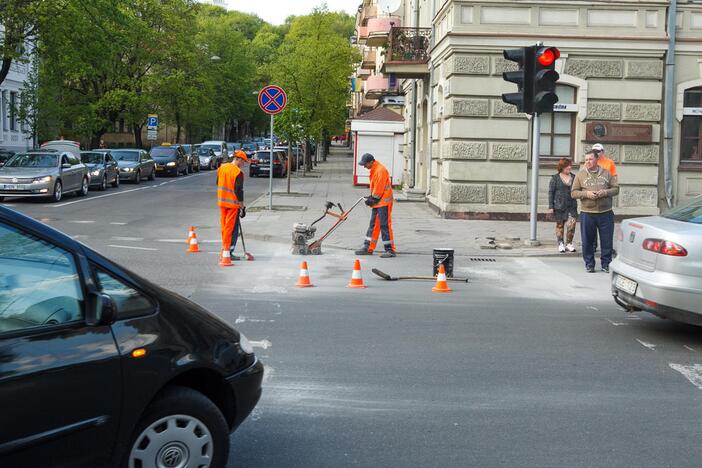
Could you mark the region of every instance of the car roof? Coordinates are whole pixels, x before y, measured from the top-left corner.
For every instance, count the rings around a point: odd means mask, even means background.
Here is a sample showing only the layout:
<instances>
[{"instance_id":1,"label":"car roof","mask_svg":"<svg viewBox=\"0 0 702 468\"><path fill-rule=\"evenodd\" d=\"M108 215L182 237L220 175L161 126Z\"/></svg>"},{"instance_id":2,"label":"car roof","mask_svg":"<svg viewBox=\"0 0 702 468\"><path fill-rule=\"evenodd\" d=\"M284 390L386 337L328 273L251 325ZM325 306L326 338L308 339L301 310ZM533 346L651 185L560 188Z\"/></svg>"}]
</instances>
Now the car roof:
<instances>
[{"instance_id":1,"label":"car roof","mask_svg":"<svg viewBox=\"0 0 702 468\"><path fill-rule=\"evenodd\" d=\"M79 249L82 249L82 245L67 235L48 225L12 209L0 205L0 220L8 221L11 223L26 227L43 235L49 236L61 243L67 246Z\"/></svg>"}]
</instances>

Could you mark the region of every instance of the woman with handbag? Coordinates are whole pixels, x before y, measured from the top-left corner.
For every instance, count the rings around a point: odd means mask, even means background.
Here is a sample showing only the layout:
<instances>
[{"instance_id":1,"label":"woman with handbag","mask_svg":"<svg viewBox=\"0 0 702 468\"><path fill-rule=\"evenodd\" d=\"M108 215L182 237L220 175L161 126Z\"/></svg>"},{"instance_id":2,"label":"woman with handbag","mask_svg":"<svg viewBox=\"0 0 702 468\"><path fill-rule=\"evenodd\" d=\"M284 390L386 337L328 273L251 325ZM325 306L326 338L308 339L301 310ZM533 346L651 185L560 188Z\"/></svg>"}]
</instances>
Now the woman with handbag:
<instances>
[{"instance_id":1,"label":"woman with handbag","mask_svg":"<svg viewBox=\"0 0 702 468\"><path fill-rule=\"evenodd\" d=\"M575 252L575 248L573 245L573 240L577 218L577 201L571 197L571 189L575 176L571 173L572 163L569 158L564 158L558 161L557 170L558 172L552 176L549 187L549 213L554 215L556 223L556 233L559 252Z\"/></svg>"}]
</instances>

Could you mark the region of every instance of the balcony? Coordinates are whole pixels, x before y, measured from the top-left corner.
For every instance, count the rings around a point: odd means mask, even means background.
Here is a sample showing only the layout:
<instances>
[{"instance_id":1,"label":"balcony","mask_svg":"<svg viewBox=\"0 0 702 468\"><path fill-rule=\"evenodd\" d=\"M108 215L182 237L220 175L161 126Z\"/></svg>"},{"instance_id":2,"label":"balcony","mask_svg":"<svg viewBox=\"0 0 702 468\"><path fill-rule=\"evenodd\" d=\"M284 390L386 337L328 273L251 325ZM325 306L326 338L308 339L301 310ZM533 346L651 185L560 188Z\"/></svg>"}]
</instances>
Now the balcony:
<instances>
[{"instance_id":1,"label":"balcony","mask_svg":"<svg viewBox=\"0 0 702 468\"><path fill-rule=\"evenodd\" d=\"M360 9L358 21L361 26L366 26L369 19L377 17L377 5L373 4L369 4L364 6Z\"/></svg>"},{"instance_id":2,"label":"balcony","mask_svg":"<svg viewBox=\"0 0 702 468\"><path fill-rule=\"evenodd\" d=\"M401 27L401 19L396 16L388 16L384 17L378 17L369 19L367 23L367 38L366 45L370 47L379 47L383 46L387 43L392 27Z\"/></svg>"},{"instance_id":3,"label":"balcony","mask_svg":"<svg viewBox=\"0 0 702 468\"><path fill-rule=\"evenodd\" d=\"M393 27L390 34L389 46L386 52L385 61L382 67L382 72L386 74L394 74L398 78L404 79L423 78L429 74L429 69L428 65L429 57L429 49L431 30L430 28L409 28Z\"/></svg>"},{"instance_id":4,"label":"balcony","mask_svg":"<svg viewBox=\"0 0 702 468\"><path fill-rule=\"evenodd\" d=\"M362 68L357 68L356 73L357 77L364 81L368 79L371 75L371 70Z\"/></svg>"},{"instance_id":5,"label":"balcony","mask_svg":"<svg viewBox=\"0 0 702 468\"><path fill-rule=\"evenodd\" d=\"M388 78L381 74L375 74L377 75L372 75L364 82L365 96L366 99L378 99L384 95L393 94L398 94L398 89L396 85L391 86Z\"/></svg>"},{"instance_id":6,"label":"balcony","mask_svg":"<svg viewBox=\"0 0 702 468\"><path fill-rule=\"evenodd\" d=\"M376 57L377 55L376 50L366 50L363 55L363 60L361 66L362 69L371 70L375 70L376 66Z\"/></svg>"},{"instance_id":7,"label":"balcony","mask_svg":"<svg viewBox=\"0 0 702 468\"><path fill-rule=\"evenodd\" d=\"M365 45L367 41L368 37L368 27L366 26L359 26L357 29L358 36L357 40L357 44L360 45Z\"/></svg>"}]
</instances>

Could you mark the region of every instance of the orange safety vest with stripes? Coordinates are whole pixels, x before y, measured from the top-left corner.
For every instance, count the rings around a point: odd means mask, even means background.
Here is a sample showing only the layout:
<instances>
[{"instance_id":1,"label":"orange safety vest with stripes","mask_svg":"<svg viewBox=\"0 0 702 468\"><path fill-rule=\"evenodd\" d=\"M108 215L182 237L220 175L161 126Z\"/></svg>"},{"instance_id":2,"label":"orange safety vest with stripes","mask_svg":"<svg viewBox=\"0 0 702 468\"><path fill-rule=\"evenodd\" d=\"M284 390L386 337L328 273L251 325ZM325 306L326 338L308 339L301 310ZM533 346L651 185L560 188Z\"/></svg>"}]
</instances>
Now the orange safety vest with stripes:
<instances>
[{"instance_id":1,"label":"orange safety vest with stripes","mask_svg":"<svg viewBox=\"0 0 702 468\"><path fill-rule=\"evenodd\" d=\"M370 169L370 187L371 195L381 200L376 204L372 206L373 209L390 205L393 201L393 192L389 173L383 165L377 161L374 161Z\"/></svg>"},{"instance_id":2,"label":"orange safety vest with stripes","mask_svg":"<svg viewBox=\"0 0 702 468\"><path fill-rule=\"evenodd\" d=\"M220 166L217 172L217 189L218 207L229 208L240 208L240 203L236 194L235 189L236 180L241 171L235 164L227 163Z\"/></svg>"}]
</instances>

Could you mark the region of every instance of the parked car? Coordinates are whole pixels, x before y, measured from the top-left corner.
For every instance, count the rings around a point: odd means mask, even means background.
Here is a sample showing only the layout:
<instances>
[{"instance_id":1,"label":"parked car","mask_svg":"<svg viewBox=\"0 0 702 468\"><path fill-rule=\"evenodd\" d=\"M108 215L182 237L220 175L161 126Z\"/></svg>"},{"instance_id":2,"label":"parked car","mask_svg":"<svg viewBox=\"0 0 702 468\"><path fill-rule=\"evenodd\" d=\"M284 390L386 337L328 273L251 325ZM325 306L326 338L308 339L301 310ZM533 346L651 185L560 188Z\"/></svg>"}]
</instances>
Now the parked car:
<instances>
[{"instance_id":1,"label":"parked car","mask_svg":"<svg viewBox=\"0 0 702 468\"><path fill-rule=\"evenodd\" d=\"M102 191L106 190L108 184L115 188L119 186L119 168L117 163L111 155L109 151L97 149L99 150L85 151L80 152L81 161L88 169L90 180L90 187L95 187Z\"/></svg>"},{"instance_id":2,"label":"parked car","mask_svg":"<svg viewBox=\"0 0 702 468\"><path fill-rule=\"evenodd\" d=\"M0 149L0 167L1 167L16 153L13 151L1 148Z\"/></svg>"},{"instance_id":3,"label":"parked car","mask_svg":"<svg viewBox=\"0 0 702 468\"><path fill-rule=\"evenodd\" d=\"M89 187L89 177L87 167L71 153L46 150L15 154L0 170L0 202L7 196L28 197L46 197L56 202L60 201L65 193L74 192L81 197L87 195Z\"/></svg>"},{"instance_id":4,"label":"parked car","mask_svg":"<svg viewBox=\"0 0 702 468\"><path fill-rule=\"evenodd\" d=\"M176 176L183 174L187 175L188 171L188 159L183 149L180 145L170 145L164 144L150 149L150 155L154 162L157 175L169 175Z\"/></svg>"},{"instance_id":5,"label":"parked car","mask_svg":"<svg viewBox=\"0 0 702 468\"><path fill-rule=\"evenodd\" d=\"M196 145L187 144L180 145L183 149L188 159L189 172L191 173L200 171L199 156L198 158Z\"/></svg>"},{"instance_id":6,"label":"parked car","mask_svg":"<svg viewBox=\"0 0 702 468\"><path fill-rule=\"evenodd\" d=\"M264 151L257 151L250 160L249 169L249 177L255 177L261 174L268 176L270 168L270 150ZM273 177L283 177L287 175L287 171L285 166L286 158L285 153L281 151L273 151Z\"/></svg>"},{"instance_id":7,"label":"parked car","mask_svg":"<svg viewBox=\"0 0 702 468\"><path fill-rule=\"evenodd\" d=\"M226 142L217 140L207 141L201 143L201 147L212 149L217 157L221 159L221 163L230 162L228 150Z\"/></svg>"},{"instance_id":8,"label":"parked car","mask_svg":"<svg viewBox=\"0 0 702 468\"><path fill-rule=\"evenodd\" d=\"M0 207L0 334L0 401L4 402L0 416L0 465L4 467L223 467L227 461L230 442L229 435L245 420L260 399L263 367L245 336L195 303L142 278L51 227L7 208Z\"/></svg>"},{"instance_id":9,"label":"parked car","mask_svg":"<svg viewBox=\"0 0 702 468\"><path fill-rule=\"evenodd\" d=\"M111 154L118 164L120 172L120 181L128 181L139 184L144 177L154 181L156 172L154 161L146 151L141 149L112 149Z\"/></svg>"},{"instance_id":10,"label":"parked car","mask_svg":"<svg viewBox=\"0 0 702 468\"><path fill-rule=\"evenodd\" d=\"M71 154L78 159L80 159L80 143L75 141L67 140L53 140L41 144L40 147L41 150L53 150L61 152L67 152Z\"/></svg>"},{"instance_id":11,"label":"parked car","mask_svg":"<svg viewBox=\"0 0 702 468\"><path fill-rule=\"evenodd\" d=\"M302 157L302 155L298 148L300 147L292 146L291 151L290 165L289 170L292 171L297 171L298 166L298 162ZM273 151L282 151L287 157L288 151L288 146L276 146Z\"/></svg>"},{"instance_id":12,"label":"parked car","mask_svg":"<svg viewBox=\"0 0 702 468\"><path fill-rule=\"evenodd\" d=\"M198 154L200 167L206 169L212 170L217 169L221 165L222 161L221 156L217 156L215 152L212 148L201 145L198 149Z\"/></svg>"},{"instance_id":13,"label":"parked car","mask_svg":"<svg viewBox=\"0 0 702 468\"><path fill-rule=\"evenodd\" d=\"M258 149L258 145L255 143L246 143L242 144L242 150L246 153L248 158L250 159Z\"/></svg>"},{"instance_id":14,"label":"parked car","mask_svg":"<svg viewBox=\"0 0 702 468\"><path fill-rule=\"evenodd\" d=\"M230 160L233 160L235 151L241 149L242 146L241 143L235 142L227 142L227 147Z\"/></svg>"},{"instance_id":15,"label":"parked car","mask_svg":"<svg viewBox=\"0 0 702 468\"><path fill-rule=\"evenodd\" d=\"M615 243L618 255L610 266L612 273L612 294L619 305L629 310L644 310L664 318L696 325L702 325L702 195L659 216L625 219L617 230Z\"/></svg>"}]
</instances>

